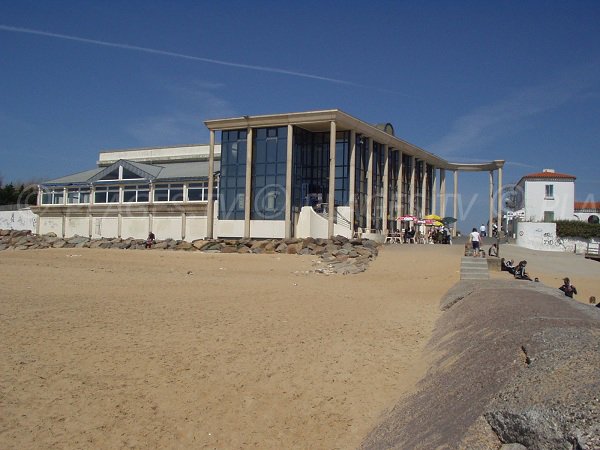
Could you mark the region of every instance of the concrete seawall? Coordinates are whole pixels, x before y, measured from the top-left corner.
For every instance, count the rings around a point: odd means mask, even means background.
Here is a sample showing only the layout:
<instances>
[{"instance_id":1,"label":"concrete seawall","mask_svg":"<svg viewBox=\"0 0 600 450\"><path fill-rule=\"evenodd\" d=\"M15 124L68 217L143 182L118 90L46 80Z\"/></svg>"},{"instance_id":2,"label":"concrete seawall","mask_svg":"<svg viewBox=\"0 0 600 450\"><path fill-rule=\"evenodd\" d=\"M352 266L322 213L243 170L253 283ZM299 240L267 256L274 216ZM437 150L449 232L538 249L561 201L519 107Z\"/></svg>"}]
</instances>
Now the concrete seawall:
<instances>
[{"instance_id":1,"label":"concrete seawall","mask_svg":"<svg viewBox=\"0 0 600 450\"><path fill-rule=\"evenodd\" d=\"M425 378L419 384L417 393L400 401L363 442L362 449L390 448L405 449L458 448L499 449L504 444L520 444L529 449L600 449L600 308L578 303L541 284L510 279L458 283L446 295L440 304L444 312L437 324L427 350L433 354L433 362Z\"/></svg>"}]
</instances>

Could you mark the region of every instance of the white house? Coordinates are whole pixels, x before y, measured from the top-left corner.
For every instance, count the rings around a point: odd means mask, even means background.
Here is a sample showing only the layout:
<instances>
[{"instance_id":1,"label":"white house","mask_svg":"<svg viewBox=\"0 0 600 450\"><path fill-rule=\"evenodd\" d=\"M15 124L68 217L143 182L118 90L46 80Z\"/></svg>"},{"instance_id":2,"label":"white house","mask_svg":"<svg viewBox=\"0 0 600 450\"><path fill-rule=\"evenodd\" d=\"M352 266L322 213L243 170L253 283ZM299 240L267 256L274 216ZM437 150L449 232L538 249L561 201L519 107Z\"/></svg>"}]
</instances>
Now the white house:
<instances>
[{"instance_id":1,"label":"white house","mask_svg":"<svg viewBox=\"0 0 600 450\"><path fill-rule=\"evenodd\" d=\"M577 219L581 221L585 221L589 223L597 224L600 223L600 202L586 201L581 202L575 202L574 212Z\"/></svg>"},{"instance_id":2,"label":"white house","mask_svg":"<svg viewBox=\"0 0 600 450\"><path fill-rule=\"evenodd\" d=\"M552 222L558 220L578 220L574 213L575 197L575 176L555 172L553 169L544 169L544 171L523 176L517 184L518 200L516 210L525 222Z\"/></svg>"}]
</instances>

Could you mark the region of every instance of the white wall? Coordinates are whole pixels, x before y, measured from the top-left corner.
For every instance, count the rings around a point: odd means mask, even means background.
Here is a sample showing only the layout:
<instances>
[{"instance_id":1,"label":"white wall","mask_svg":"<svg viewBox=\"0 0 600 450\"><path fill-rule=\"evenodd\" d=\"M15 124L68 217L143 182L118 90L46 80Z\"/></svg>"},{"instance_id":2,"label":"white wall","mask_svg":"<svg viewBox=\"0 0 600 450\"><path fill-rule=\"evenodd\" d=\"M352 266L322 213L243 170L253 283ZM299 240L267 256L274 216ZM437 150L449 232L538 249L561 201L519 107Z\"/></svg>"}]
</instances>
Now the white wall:
<instances>
[{"instance_id":1,"label":"white wall","mask_svg":"<svg viewBox=\"0 0 600 450\"><path fill-rule=\"evenodd\" d=\"M516 244L519 246L535 250L556 251L566 251L561 239L557 239L556 230L556 223L551 223L518 222L516 229Z\"/></svg>"},{"instance_id":2,"label":"white wall","mask_svg":"<svg viewBox=\"0 0 600 450\"><path fill-rule=\"evenodd\" d=\"M544 220L544 211L554 211L554 220L575 220L574 211L574 181L558 181L554 180L534 181L530 181L526 180L524 189L525 215L525 220L532 222L539 222ZM552 199L545 198L545 185L553 185L554 195Z\"/></svg>"},{"instance_id":3,"label":"white wall","mask_svg":"<svg viewBox=\"0 0 600 450\"><path fill-rule=\"evenodd\" d=\"M215 220L214 233L215 237L237 237L244 236L244 220Z\"/></svg>"},{"instance_id":4,"label":"white wall","mask_svg":"<svg viewBox=\"0 0 600 450\"><path fill-rule=\"evenodd\" d=\"M55 233L57 236L62 237L62 216L54 217L45 217L43 216L39 218L39 234Z\"/></svg>"},{"instance_id":5,"label":"white wall","mask_svg":"<svg viewBox=\"0 0 600 450\"><path fill-rule=\"evenodd\" d=\"M69 237L77 235L86 237L89 236L89 217L67 217L65 221L65 236Z\"/></svg>"},{"instance_id":6,"label":"white wall","mask_svg":"<svg viewBox=\"0 0 600 450\"><path fill-rule=\"evenodd\" d=\"M328 238L328 222L326 219L315 212L311 206L303 206L301 209L295 232L295 237L300 238L305 238L309 237L318 238Z\"/></svg>"},{"instance_id":7,"label":"white wall","mask_svg":"<svg viewBox=\"0 0 600 450\"><path fill-rule=\"evenodd\" d=\"M27 230L31 230L32 232L36 232L38 217L29 209L21 209L23 210L11 211L0 211L0 229Z\"/></svg>"},{"instance_id":8,"label":"white wall","mask_svg":"<svg viewBox=\"0 0 600 450\"><path fill-rule=\"evenodd\" d=\"M103 217L94 217L92 227L92 237L95 238L105 237L106 238L114 238L118 237L118 216L105 216Z\"/></svg>"},{"instance_id":9,"label":"white wall","mask_svg":"<svg viewBox=\"0 0 600 450\"><path fill-rule=\"evenodd\" d=\"M178 240L182 239L182 220L181 216L154 216L152 230L155 235L157 240L161 240L169 238Z\"/></svg>"},{"instance_id":10,"label":"white wall","mask_svg":"<svg viewBox=\"0 0 600 450\"><path fill-rule=\"evenodd\" d=\"M190 242L199 239L204 239L207 234L207 216L187 216L186 221L186 229L185 240Z\"/></svg>"},{"instance_id":11,"label":"white wall","mask_svg":"<svg viewBox=\"0 0 600 450\"><path fill-rule=\"evenodd\" d=\"M149 217L122 217L121 233L121 237L125 239L131 237L137 239L146 239L148 235L149 229Z\"/></svg>"},{"instance_id":12,"label":"white wall","mask_svg":"<svg viewBox=\"0 0 600 450\"><path fill-rule=\"evenodd\" d=\"M269 238L274 238L281 239L285 237L285 221L279 220L250 220L250 236L254 237Z\"/></svg>"}]
</instances>

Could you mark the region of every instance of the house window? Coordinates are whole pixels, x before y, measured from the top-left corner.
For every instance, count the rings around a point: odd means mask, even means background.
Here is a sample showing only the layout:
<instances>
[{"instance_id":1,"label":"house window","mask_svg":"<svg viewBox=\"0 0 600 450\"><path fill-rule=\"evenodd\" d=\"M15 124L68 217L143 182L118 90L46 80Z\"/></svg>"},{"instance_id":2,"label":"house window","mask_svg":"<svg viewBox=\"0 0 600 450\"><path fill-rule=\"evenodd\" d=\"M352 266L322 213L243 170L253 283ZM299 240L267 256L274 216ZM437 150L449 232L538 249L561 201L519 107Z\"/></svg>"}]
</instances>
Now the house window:
<instances>
[{"instance_id":1,"label":"house window","mask_svg":"<svg viewBox=\"0 0 600 450\"><path fill-rule=\"evenodd\" d=\"M155 186L154 197L154 202L180 202L184 200L183 191L183 184L159 184Z\"/></svg>"},{"instance_id":2,"label":"house window","mask_svg":"<svg viewBox=\"0 0 600 450\"><path fill-rule=\"evenodd\" d=\"M554 220L554 211L544 211L544 222L553 222Z\"/></svg>"},{"instance_id":3,"label":"house window","mask_svg":"<svg viewBox=\"0 0 600 450\"><path fill-rule=\"evenodd\" d=\"M69 188L67 192L67 204L82 204L90 202L90 189L88 188L81 189L77 188Z\"/></svg>"},{"instance_id":4,"label":"house window","mask_svg":"<svg viewBox=\"0 0 600 450\"><path fill-rule=\"evenodd\" d=\"M119 203L119 187L96 187L95 191L94 200L95 203Z\"/></svg>"},{"instance_id":5,"label":"house window","mask_svg":"<svg viewBox=\"0 0 600 450\"><path fill-rule=\"evenodd\" d=\"M133 186L125 186L123 192L123 203L138 202L149 202L149 185L135 185Z\"/></svg>"},{"instance_id":6,"label":"house window","mask_svg":"<svg viewBox=\"0 0 600 450\"><path fill-rule=\"evenodd\" d=\"M208 182L200 182L198 183L191 183L188 185L187 196L187 201L208 201Z\"/></svg>"},{"instance_id":7,"label":"house window","mask_svg":"<svg viewBox=\"0 0 600 450\"><path fill-rule=\"evenodd\" d=\"M554 198L553 185L545 185L545 198L548 199L552 199Z\"/></svg>"},{"instance_id":8,"label":"house window","mask_svg":"<svg viewBox=\"0 0 600 450\"><path fill-rule=\"evenodd\" d=\"M55 205L64 203L64 192L63 188L58 188L56 189L45 190L42 195L42 204L53 204Z\"/></svg>"}]
</instances>

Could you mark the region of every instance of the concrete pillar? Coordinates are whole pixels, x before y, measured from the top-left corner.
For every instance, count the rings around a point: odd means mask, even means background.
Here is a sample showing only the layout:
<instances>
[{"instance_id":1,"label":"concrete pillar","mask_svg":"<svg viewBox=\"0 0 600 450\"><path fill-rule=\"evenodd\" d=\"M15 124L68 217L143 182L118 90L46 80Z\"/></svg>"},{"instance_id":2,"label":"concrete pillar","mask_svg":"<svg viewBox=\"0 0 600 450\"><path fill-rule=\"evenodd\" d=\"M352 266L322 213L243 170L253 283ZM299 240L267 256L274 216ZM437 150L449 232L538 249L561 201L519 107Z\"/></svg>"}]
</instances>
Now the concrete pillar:
<instances>
[{"instance_id":1,"label":"concrete pillar","mask_svg":"<svg viewBox=\"0 0 600 450\"><path fill-rule=\"evenodd\" d=\"M335 188L336 144L337 140L336 135L336 121L330 121L330 138L329 151L330 155L329 164L329 184L328 207L328 236L331 237L334 235L334 218L336 210L335 207Z\"/></svg>"},{"instance_id":2,"label":"concrete pillar","mask_svg":"<svg viewBox=\"0 0 600 450\"><path fill-rule=\"evenodd\" d=\"M494 187L493 170L489 170L489 214L487 232L490 236L491 234L492 226L494 209L493 198L494 191Z\"/></svg>"},{"instance_id":3,"label":"concrete pillar","mask_svg":"<svg viewBox=\"0 0 600 450\"><path fill-rule=\"evenodd\" d=\"M437 170L435 166L432 166L432 190L431 194L432 202L431 213L433 214L437 214Z\"/></svg>"},{"instance_id":4,"label":"concrete pillar","mask_svg":"<svg viewBox=\"0 0 600 450\"><path fill-rule=\"evenodd\" d=\"M498 233L500 233L502 224L502 206L503 208L502 199L502 195L503 185L502 174L503 168L499 166L498 170L497 197L497 217ZM504 230L507 232L509 230Z\"/></svg>"},{"instance_id":5,"label":"concrete pillar","mask_svg":"<svg viewBox=\"0 0 600 450\"><path fill-rule=\"evenodd\" d=\"M244 206L244 238L250 238L251 203L252 172L253 146L253 132L252 128L247 128L247 139L246 160L245 183Z\"/></svg>"},{"instance_id":6,"label":"concrete pillar","mask_svg":"<svg viewBox=\"0 0 600 450\"><path fill-rule=\"evenodd\" d=\"M120 211L117 216L118 224L118 238L122 238L122 214Z\"/></svg>"},{"instance_id":7,"label":"concrete pillar","mask_svg":"<svg viewBox=\"0 0 600 450\"><path fill-rule=\"evenodd\" d=\"M440 169L440 214L439 214L442 218L446 216L446 176L445 169Z\"/></svg>"},{"instance_id":8,"label":"concrete pillar","mask_svg":"<svg viewBox=\"0 0 600 450\"><path fill-rule=\"evenodd\" d=\"M387 236L388 230L388 211L389 195L388 197L389 187L389 148L387 144L384 147L384 162L383 185L383 197L382 220L382 229L384 236Z\"/></svg>"},{"instance_id":9,"label":"concrete pillar","mask_svg":"<svg viewBox=\"0 0 600 450\"><path fill-rule=\"evenodd\" d=\"M185 240L186 236L186 225L187 219L186 214L187 213L183 212L181 214L181 239L184 240Z\"/></svg>"},{"instance_id":10,"label":"concrete pillar","mask_svg":"<svg viewBox=\"0 0 600 450\"><path fill-rule=\"evenodd\" d=\"M214 233L213 227L214 223L214 200L213 196L214 184L214 158L215 136L215 131L210 129L209 152L208 183L208 188L207 221L207 239L213 239ZM150 231L152 231L152 220L150 217Z\"/></svg>"},{"instance_id":11,"label":"concrete pillar","mask_svg":"<svg viewBox=\"0 0 600 450\"><path fill-rule=\"evenodd\" d=\"M398 216L402 216L404 213L402 210L402 205L403 185L402 187L404 173L403 158L403 152L399 150L398 178L397 195L398 206L397 208L398 212Z\"/></svg>"},{"instance_id":12,"label":"concrete pillar","mask_svg":"<svg viewBox=\"0 0 600 450\"><path fill-rule=\"evenodd\" d=\"M354 236L355 228L355 202L356 188L355 184L356 176L356 131L351 129L349 148L350 153L349 170L349 200L350 222L351 232Z\"/></svg>"},{"instance_id":13,"label":"concrete pillar","mask_svg":"<svg viewBox=\"0 0 600 450\"><path fill-rule=\"evenodd\" d=\"M287 125L287 144L286 167L285 206L285 237L287 239L292 237L292 191L293 149L293 125Z\"/></svg>"},{"instance_id":14,"label":"concrete pillar","mask_svg":"<svg viewBox=\"0 0 600 450\"><path fill-rule=\"evenodd\" d=\"M428 182L427 169L427 165L426 161L423 161L422 177L421 196L421 208L420 217L423 217L428 214L427 209L427 186Z\"/></svg>"},{"instance_id":15,"label":"concrete pillar","mask_svg":"<svg viewBox=\"0 0 600 450\"><path fill-rule=\"evenodd\" d=\"M458 171L454 169L454 176L453 199L453 217L458 220ZM456 237L456 232L457 222L455 222L455 223L452 230L452 235Z\"/></svg>"},{"instance_id":16,"label":"concrete pillar","mask_svg":"<svg viewBox=\"0 0 600 450\"><path fill-rule=\"evenodd\" d=\"M372 226L372 197L373 191L372 187L373 183L373 139L369 138L368 155L369 159L367 173L367 196L366 205L367 209L366 214L366 228L368 232L371 232Z\"/></svg>"},{"instance_id":17,"label":"concrete pillar","mask_svg":"<svg viewBox=\"0 0 600 450\"><path fill-rule=\"evenodd\" d=\"M416 163L416 158L411 155L410 157L411 165L410 186L409 209L409 215L416 216L415 205L415 198L416 192L415 185Z\"/></svg>"}]
</instances>

